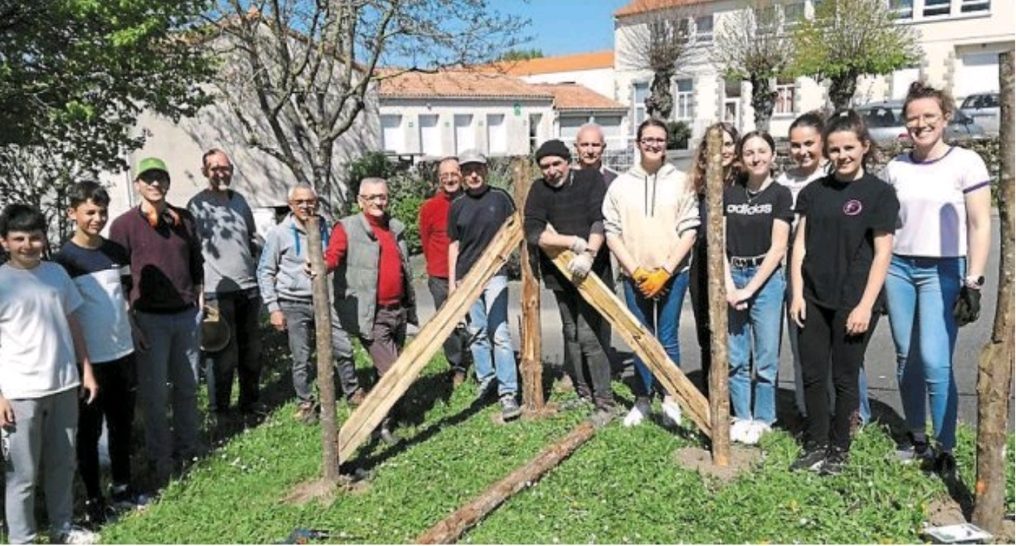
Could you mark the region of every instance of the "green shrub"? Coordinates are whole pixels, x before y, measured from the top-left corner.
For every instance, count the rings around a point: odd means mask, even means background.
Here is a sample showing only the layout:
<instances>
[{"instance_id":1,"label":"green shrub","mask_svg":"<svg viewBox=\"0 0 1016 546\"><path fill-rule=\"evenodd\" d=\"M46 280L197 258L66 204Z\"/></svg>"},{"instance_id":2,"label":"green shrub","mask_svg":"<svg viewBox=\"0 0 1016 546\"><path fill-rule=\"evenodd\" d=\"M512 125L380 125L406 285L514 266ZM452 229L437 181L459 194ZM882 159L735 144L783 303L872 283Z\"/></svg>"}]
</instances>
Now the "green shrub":
<instances>
[{"instance_id":1,"label":"green shrub","mask_svg":"<svg viewBox=\"0 0 1016 546\"><path fill-rule=\"evenodd\" d=\"M667 122L668 137L667 150L682 149L687 149L689 140L691 137L691 128L687 123L680 121Z\"/></svg>"}]
</instances>

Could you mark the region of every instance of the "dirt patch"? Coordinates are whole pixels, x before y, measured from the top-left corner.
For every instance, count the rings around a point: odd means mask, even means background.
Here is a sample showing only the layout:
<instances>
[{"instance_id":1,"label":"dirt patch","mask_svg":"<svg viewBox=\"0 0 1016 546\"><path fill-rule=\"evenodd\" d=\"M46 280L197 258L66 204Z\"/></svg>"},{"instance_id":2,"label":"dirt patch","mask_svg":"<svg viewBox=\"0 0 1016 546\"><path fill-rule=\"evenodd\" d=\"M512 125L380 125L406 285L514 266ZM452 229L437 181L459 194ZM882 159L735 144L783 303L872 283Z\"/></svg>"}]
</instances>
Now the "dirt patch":
<instances>
[{"instance_id":1,"label":"dirt patch","mask_svg":"<svg viewBox=\"0 0 1016 546\"><path fill-rule=\"evenodd\" d=\"M724 467L716 466L713 462L711 452L705 449L696 447L689 447L678 449L674 454L674 459L679 465L699 472L704 475L719 479L723 482L731 481L744 471L748 470L755 464L761 461L763 457L762 451L756 448L734 445L730 449L730 460L728 465Z\"/></svg>"},{"instance_id":2,"label":"dirt patch","mask_svg":"<svg viewBox=\"0 0 1016 546\"><path fill-rule=\"evenodd\" d=\"M945 497L939 497L930 502L927 509L927 520L929 525L934 527L966 523L961 505L951 498Z\"/></svg>"},{"instance_id":3,"label":"dirt patch","mask_svg":"<svg viewBox=\"0 0 1016 546\"><path fill-rule=\"evenodd\" d=\"M338 494L342 493L361 494L367 490L370 483L363 479L357 480L342 475L337 483L320 478L298 484L283 498L283 502L296 505L302 505L315 500L322 506L329 506Z\"/></svg>"},{"instance_id":4,"label":"dirt patch","mask_svg":"<svg viewBox=\"0 0 1016 546\"><path fill-rule=\"evenodd\" d=\"M557 416L559 412L559 409L557 405L553 403L547 403L539 410L531 410L527 407L523 407L522 419L526 421L536 421Z\"/></svg>"},{"instance_id":5,"label":"dirt patch","mask_svg":"<svg viewBox=\"0 0 1016 546\"><path fill-rule=\"evenodd\" d=\"M1016 543L1016 523L1011 519L1005 519L1002 524L1002 536L996 537L995 538L997 544L1012 544Z\"/></svg>"}]
</instances>

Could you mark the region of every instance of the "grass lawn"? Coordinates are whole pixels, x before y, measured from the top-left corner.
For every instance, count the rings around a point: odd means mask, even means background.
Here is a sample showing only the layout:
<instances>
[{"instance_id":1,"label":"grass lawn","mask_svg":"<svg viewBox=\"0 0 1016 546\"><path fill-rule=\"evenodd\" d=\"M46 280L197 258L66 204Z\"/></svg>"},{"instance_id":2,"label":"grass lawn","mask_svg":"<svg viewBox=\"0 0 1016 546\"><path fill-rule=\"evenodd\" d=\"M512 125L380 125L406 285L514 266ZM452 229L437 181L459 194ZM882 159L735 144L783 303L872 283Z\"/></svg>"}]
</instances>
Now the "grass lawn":
<instances>
[{"instance_id":1,"label":"grass lawn","mask_svg":"<svg viewBox=\"0 0 1016 546\"><path fill-rule=\"evenodd\" d=\"M699 444L699 436L688 428L674 433L652 423L626 430L616 420L536 485L510 499L462 538L462 542L485 543L772 542L919 543L918 531L935 499L949 498L942 480L894 461L894 445L886 430L876 425L865 427L856 439L847 472L832 478L786 471L799 448L785 430L768 435L762 442L763 459L751 470L726 483L677 465L674 451ZM262 425L241 433L193 467L183 480L171 484L155 504L102 529L103 543L271 543L283 540L296 527L329 530L329 542L403 543L410 540L569 431L586 416L587 410L571 410L541 421L495 425L496 404L480 409L470 407L476 385L468 383L452 393L442 356L436 357L409 393L404 414L416 416L398 430L403 442L391 448L376 442L364 447L352 464L371 473L362 491L339 493L333 500L296 505L282 501L294 486L320 475L320 428L300 425L292 420L293 403L280 406ZM963 427L957 457L964 483L973 484L973 431ZM1013 507L1013 473L1008 469L1007 511ZM630 400L628 388L617 382L615 392ZM275 365L278 374L288 363L288 356ZM360 353L359 367L367 367L365 354ZM340 408L342 419L349 415L344 403Z\"/></svg>"}]
</instances>

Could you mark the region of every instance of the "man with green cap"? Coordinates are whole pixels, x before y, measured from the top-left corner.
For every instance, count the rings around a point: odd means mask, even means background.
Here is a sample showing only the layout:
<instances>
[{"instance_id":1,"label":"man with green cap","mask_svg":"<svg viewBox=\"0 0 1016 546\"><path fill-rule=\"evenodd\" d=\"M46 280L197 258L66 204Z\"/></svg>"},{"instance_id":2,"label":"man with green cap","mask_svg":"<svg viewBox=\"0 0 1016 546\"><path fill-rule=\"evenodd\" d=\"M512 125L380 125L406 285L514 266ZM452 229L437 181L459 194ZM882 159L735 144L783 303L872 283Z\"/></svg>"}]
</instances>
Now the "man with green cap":
<instances>
[{"instance_id":1,"label":"man with green cap","mask_svg":"<svg viewBox=\"0 0 1016 546\"><path fill-rule=\"evenodd\" d=\"M196 399L200 353L199 342L199 325L202 306L203 261L200 241L193 216L185 209L172 206L165 201L171 183L168 170L162 159L148 157L137 164L134 186L141 203L114 220L110 228L110 239L126 249L129 257L132 282L129 293L130 308L139 328L137 360L138 389L145 426L146 450L160 484L164 484L188 460L199 452L199 418ZM172 403L173 423L172 434L166 414L166 405Z\"/></svg>"}]
</instances>

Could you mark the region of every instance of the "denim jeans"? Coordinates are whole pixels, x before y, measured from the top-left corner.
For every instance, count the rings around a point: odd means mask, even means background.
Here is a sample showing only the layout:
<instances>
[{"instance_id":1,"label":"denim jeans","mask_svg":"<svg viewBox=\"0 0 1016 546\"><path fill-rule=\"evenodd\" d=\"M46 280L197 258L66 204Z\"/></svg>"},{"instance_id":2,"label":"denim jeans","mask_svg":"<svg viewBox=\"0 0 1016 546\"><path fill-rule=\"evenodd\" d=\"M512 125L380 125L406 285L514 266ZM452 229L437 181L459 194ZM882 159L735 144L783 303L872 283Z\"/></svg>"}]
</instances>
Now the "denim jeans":
<instances>
[{"instance_id":1,"label":"denim jeans","mask_svg":"<svg viewBox=\"0 0 1016 546\"><path fill-rule=\"evenodd\" d=\"M906 423L911 432L925 432L926 398L930 401L933 433L943 450L952 450L955 445L958 394L952 367L952 359L958 329L952 311L960 290L966 267L965 258L923 258L894 255L889 268L886 285L891 330L897 353L897 376Z\"/></svg>"},{"instance_id":2,"label":"denim jeans","mask_svg":"<svg viewBox=\"0 0 1016 546\"><path fill-rule=\"evenodd\" d=\"M685 269L670 279L664 287L664 294L656 300L645 298L630 278L625 278L624 283L625 296L628 309L633 313L640 323L656 336L670 359L679 367L680 363L679 324L682 306L689 280L689 270ZM651 371L640 358L636 357L634 361L636 373L640 380L635 383L636 396L649 397L653 390L654 379Z\"/></svg>"},{"instance_id":3,"label":"denim jeans","mask_svg":"<svg viewBox=\"0 0 1016 546\"><path fill-rule=\"evenodd\" d=\"M734 416L743 419L754 419L770 425L776 421L775 399L778 373L785 278L783 268L777 268L749 301L746 309L738 311L728 307L729 388ZM758 271L758 266L739 267L731 265L731 275L736 288L742 288L748 284ZM753 360L755 367L754 389L752 378L751 367Z\"/></svg>"},{"instance_id":4,"label":"denim jeans","mask_svg":"<svg viewBox=\"0 0 1016 546\"><path fill-rule=\"evenodd\" d=\"M470 308L467 327L472 341L470 347L474 362L477 379L481 384L496 377L498 382L498 392L500 396L513 395L518 391L517 369L513 350L507 316L508 306L507 276L498 274L489 280L479 298Z\"/></svg>"}]
</instances>

